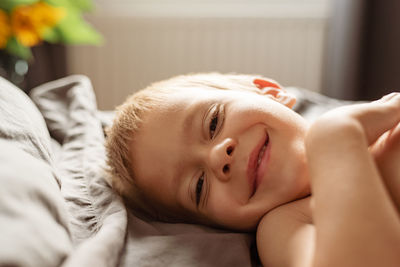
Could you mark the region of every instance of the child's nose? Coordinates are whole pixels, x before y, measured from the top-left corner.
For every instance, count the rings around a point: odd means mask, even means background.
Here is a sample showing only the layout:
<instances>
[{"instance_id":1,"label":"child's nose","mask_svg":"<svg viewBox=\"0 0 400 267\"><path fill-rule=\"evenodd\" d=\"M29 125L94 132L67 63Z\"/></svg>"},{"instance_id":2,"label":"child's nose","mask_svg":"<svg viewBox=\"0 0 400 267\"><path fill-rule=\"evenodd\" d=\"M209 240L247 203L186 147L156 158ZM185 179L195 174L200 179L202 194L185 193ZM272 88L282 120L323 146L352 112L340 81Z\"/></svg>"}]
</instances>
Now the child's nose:
<instances>
[{"instance_id":1,"label":"child's nose","mask_svg":"<svg viewBox=\"0 0 400 267\"><path fill-rule=\"evenodd\" d=\"M209 163L212 170L218 179L222 181L228 181L230 178L234 152L236 146L236 142L231 138L227 138L216 144L211 148L209 158Z\"/></svg>"}]
</instances>

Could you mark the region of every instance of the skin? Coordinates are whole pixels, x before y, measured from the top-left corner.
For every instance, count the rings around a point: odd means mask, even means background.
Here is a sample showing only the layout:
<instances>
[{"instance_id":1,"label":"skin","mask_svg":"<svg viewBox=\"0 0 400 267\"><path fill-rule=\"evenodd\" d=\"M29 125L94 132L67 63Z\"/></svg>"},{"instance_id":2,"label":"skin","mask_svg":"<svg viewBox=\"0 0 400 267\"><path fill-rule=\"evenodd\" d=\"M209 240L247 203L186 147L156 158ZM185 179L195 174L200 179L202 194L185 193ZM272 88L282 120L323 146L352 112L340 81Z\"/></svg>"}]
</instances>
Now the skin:
<instances>
[{"instance_id":1,"label":"skin","mask_svg":"<svg viewBox=\"0 0 400 267\"><path fill-rule=\"evenodd\" d=\"M304 119L289 108L294 105L294 99L278 88L266 87L259 80L246 91L194 88L179 89L166 96L166 101L144 117L142 127L132 143L131 150L138 186L157 203L174 212L189 214L202 222L226 228L249 231L254 230L264 214L280 205L305 196L309 194L309 187L304 144L305 133L308 125ZM254 195L247 176L248 162L251 153L264 137L268 134L270 150L267 168ZM203 173L204 179L199 206L196 205L196 188ZM213 135L210 131L210 126L216 106L220 111ZM183 127L185 118L194 113L191 126L187 129Z\"/></svg>"},{"instance_id":2,"label":"skin","mask_svg":"<svg viewBox=\"0 0 400 267\"><path fill-rule=\"evenodd\" d=\"M263 83L256 83L253 91L233 91L189 89L172 93L164 104L157 107L156 111L145 117L141 131L136 136L131 148L133 158L139 186L156 201L172 211L192 214L204 222L239 230L251 230L257 226L257 247L263 266L398 266L400 257L396 248L400 247L399 190L400 131L397 125L400 120L400 95L389 96L373 103L340 108L327 113L310 126L300 117L289 109L293 104L282 91L272 88L263 88ZM246 176L246 168L249 155L263 132L267 132L271 143L271 151L268 170L253 198ZM213 104L218 104L224 117L224 124L216 126L215 135L210 139L210 117L207 112ZM207 196L207 201L201 200L198 208L195 203L196 186L203 170L205 174L203 193ZM188 140L183 137L183 120L194 110L195 115ZM310 185L313 193L312 197L308 196ZM225 165L229 165L229 172L224 172Z\"/></svg>"},{"instance_id":3,"label":"skin","mask_svg":"<svg viewBox=\"0 0 400 267\"><path fill-rule=\"evenodd\" d=\"M313 196L309 198L283 205L264 216L257 229L257 245L262 263L267 266L398 266L400 262L398 250L400 246L399 193L400 167L398 163L400 159L400 134L398 124L400 120L400 93L392 94L372 103L348 106L336 109L320 117L310 128L306 137L306 146Z\"/></svg>"}]
</instances>

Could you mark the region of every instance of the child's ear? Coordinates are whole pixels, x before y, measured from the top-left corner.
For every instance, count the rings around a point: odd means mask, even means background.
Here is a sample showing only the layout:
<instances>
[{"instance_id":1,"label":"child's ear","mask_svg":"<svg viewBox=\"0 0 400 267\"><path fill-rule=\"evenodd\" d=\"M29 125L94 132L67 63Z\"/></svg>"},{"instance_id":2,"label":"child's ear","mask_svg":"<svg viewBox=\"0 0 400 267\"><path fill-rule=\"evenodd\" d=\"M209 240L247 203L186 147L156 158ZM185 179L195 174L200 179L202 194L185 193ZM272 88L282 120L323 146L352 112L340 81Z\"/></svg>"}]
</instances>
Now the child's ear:
<instances>
[{"instance_id":1,"label":"child's ear","mask_svg":"<svg viewBox=\"0 0 400 267\"><path fill-rule=\"evenodd\" d=\"M296 97L293 95L287 92L276 82L272 80L260 79L258 78L253 80L253 83L259 88L261 93L265 95L269 95L271 98L284 105L290 108L292 108L296 102Z\"/></svg>"},{"instance_id":2,"label":"child's ear","mask_svg":"<svg viewBox=\"0 0 400 267\"><path fill-rule=\"evenodd\" d=\"M283 88L275 81L270 79L263 79L257 78L253 80L253 83L260 89L267 88L265 87L269 87L281 89Z\"/></svg>"}]
</instances>

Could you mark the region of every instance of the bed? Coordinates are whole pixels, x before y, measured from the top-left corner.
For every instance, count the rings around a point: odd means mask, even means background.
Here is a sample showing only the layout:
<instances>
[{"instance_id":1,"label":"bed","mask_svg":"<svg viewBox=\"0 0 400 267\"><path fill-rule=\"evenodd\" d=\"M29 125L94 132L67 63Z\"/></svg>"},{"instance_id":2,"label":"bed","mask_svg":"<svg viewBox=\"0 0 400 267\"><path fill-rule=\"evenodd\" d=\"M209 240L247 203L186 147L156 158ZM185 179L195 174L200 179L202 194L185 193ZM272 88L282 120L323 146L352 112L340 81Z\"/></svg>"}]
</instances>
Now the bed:
<instances>
[{"instance_id":1,"label":"bed","mask_svg":"<svg viewBox=\"0 0 400 267\"><path fill-rule=\"evenodd\" d=\"M81 75L75 75L44 84L32 90L29 96L4 79L0 79L0 266L198 266L258 266L254 235L221 230L198 225L182 224L170 224L147 220L135 215L135 212L126 208L119 196L115 194L107 183L108 179L105 169L104 128L111 124L114 112L97 110L95 94L89 79ZM294 109L310 120L323 112L348 102L335 100L298 88L286 88L299 98Z\"/></svg>"}]
</instances>

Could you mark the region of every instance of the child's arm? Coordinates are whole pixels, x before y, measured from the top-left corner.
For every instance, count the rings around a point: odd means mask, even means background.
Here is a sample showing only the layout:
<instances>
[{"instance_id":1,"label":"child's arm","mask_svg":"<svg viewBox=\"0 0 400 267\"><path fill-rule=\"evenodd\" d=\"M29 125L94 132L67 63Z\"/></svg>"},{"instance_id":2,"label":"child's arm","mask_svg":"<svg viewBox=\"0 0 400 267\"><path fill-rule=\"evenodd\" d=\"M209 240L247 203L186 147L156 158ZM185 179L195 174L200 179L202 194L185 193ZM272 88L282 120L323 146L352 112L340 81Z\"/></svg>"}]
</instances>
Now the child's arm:
<instances>
[{"instance_id":1,"label":"child's arm","mask_svg":"<svg viewBox=\"0 0 400 267\"><path fill-rule=\"evenodd\" d=\"M313 197L316 203L313 215L315 228L303 213L310 213L310 198L293 202L273 210L262 219L257 230L257 244L262 262L267 266L316 266L398 266L400 261L400 224L399 217L383 183L382 178L367 147L371 144L388 129L392 129L400 119L400 95L392 95L374 103L346 107L335 110L320 118L312 128L307 139L307 146L312 183ZM399 171L387 168L383 174L398 177ZM398 153L396 159L400 155L393 147L384 152Z\"/></svg>"},{"instance_id":2,"label":"child's arm","mask_svg":"<svg viewBox=\"0 0 400 267\"><path fill-rule=\"evenodd\" d=\"M259 256L263 266L274 267L308 267L312 266L315 247L315 228L312 224L311 218L310 197L286 204L275 209L265 215L262 219L257 229L257 247Z\"/></svg>"},{"instance_id":3,"label":"child's arm","mask_svg":"<svg viewBox=\"0 0 400 267\"><path fill-rule=\"evenodd\" d=\"M328 113L315 122L310 130L306 145L311 177L313 197L315 201L315 208L313 212L313 217L316 228L316 236L314 266L400 266L400 224L399 215L386 189L380 173L373 158L367 148L385 132L393 128L400 120L400 94L394 94L369 104L363 104L341 108Z\"/></svg>"},{"instance_id":4,"label":"child's arm","mask_svg":"<svg viewBox=\"0 0 400 267\"><path fill-rule=\"evenodd\" d=\"M398 212L400 213L400 124L397 124L394 128L382 135L376 143L370 147L370 151L372 154L383 179L387 189L394 202L397 207Z\"/></svg>"}]
</instances>

